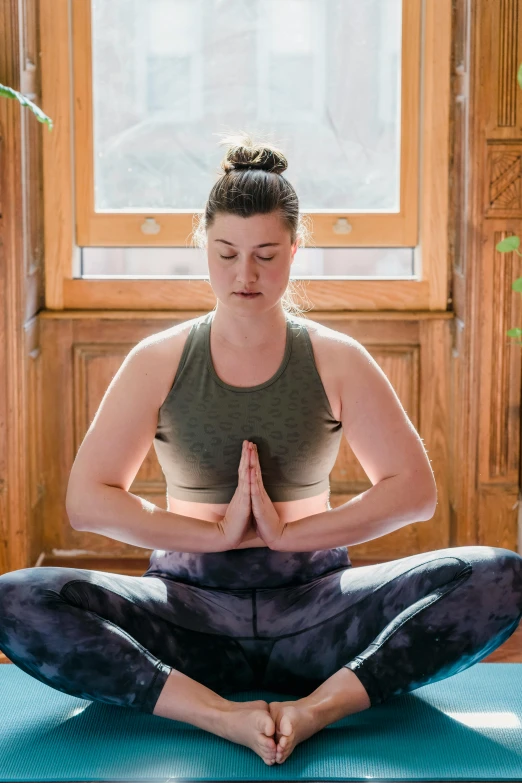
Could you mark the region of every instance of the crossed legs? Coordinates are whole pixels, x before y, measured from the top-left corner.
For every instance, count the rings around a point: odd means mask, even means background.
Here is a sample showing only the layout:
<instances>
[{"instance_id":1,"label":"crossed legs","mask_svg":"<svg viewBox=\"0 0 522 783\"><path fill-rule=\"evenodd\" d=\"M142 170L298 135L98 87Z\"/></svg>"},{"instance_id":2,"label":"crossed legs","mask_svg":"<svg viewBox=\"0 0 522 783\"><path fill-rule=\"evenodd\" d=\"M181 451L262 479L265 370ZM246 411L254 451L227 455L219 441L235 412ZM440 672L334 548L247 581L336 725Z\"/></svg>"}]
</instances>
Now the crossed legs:
<instances>
[{"instance_id":1,"label":"crossed legs","mask_svg":"<svg viewBox=\"0 0 522 783\"><path fill-rule=\"evenodd\" d=\"M206 591L169 580L125 576L81 569L36 567L0 575L0 649L23 671L58 690L87 699L97 700L188 722L251 748L268 764L283 762L298 744L324 726L397 695L458 673L486 657L515 631L522 613L522 557L507 549L474 546L439 550L372 566L350 568L321 577L314 586L258 590L255 639L273 639L262 682L252 682L252 671L240 646L241 638L252 638L250 592ZM232 702L224 694L254 687L300 695L300 699L284 702ZM215 604L225 600L223 613Z\"/></svg>"}]
</instances>

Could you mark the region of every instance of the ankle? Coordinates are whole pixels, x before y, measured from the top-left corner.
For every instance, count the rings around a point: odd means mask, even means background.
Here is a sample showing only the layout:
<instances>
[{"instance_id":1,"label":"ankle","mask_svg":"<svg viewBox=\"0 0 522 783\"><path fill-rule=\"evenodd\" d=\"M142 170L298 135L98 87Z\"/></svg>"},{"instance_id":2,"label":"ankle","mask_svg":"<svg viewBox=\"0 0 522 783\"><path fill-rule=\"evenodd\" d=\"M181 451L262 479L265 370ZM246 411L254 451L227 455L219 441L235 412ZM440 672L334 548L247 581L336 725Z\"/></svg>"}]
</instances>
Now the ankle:
<instances>
[{"instance_id":1,"label":"ankle","mask_svg":"<svg viewBox=\"0 0 522 783\"><path fill-rule=\"evenodd\" d=\"M153 714L175 720L189 723L210 731L214 721L220 717L228 704L227 700L202 684L173 669L167 679L154 708Z\"/></svg>"},{"instance_id":2,"label":"ankle","mask_svg":"<svg viewBox=\"0 0 522 783\"><path fill-rule=\"evenodd\" d=\"M306 698L307 703L317 716L322 720L326 717L329 723L339 720L343 717L368 709L371 705L368 695L364 687L352 670L343 667L322 684Z\"/></svg>"}]
</instances>

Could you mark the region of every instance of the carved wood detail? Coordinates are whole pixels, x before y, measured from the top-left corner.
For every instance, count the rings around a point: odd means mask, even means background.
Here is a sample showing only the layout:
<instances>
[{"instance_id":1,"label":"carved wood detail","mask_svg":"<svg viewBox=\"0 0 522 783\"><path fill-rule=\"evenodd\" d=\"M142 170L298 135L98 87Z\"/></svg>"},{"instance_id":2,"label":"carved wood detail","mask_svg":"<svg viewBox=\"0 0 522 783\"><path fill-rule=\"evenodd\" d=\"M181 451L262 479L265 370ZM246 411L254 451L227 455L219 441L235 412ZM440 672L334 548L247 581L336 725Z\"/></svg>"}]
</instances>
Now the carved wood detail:
<instances>
[{"instance_id":1,"label":"carved wood detail","mask_svg":"<svg viewBox=\"0 0 522 783\"><path fill-rule=\"evenodd\" d=\"M491 218L513 217L518 218L522 217L522 146L489 141L488 146L488 191L486 211L485 217Z\"/></svg>"},{"instance_id":2,"label":"carved wood detail","mask_svg":"<svg viewBox=\"0 0 522 783\"><path fill-rule=\"evenodd\" d=\"M498 35L499 39L498 50L499 57L498 68L498 78L497 97L498 125L512 127L516 125L516 97L517 88L516 77L518 62L517 41L519 18L519 0L501 0L498 4Z\"/></svg>"}]
</instances>

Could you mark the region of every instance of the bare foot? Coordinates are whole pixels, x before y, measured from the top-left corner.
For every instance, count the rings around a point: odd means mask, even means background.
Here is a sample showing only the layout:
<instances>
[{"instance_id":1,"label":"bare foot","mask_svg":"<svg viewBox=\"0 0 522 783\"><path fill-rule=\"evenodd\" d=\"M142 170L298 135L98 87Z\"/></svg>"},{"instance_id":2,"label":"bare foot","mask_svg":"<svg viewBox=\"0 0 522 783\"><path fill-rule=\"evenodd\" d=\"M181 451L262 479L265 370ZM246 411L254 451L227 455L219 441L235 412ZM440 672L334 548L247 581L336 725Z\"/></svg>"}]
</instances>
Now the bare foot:
<instances>
[{"instance_id":1,"label":"bare foot","mask_svg":"<svg viewBox=\"0 0 522 783\"><path fill-rule=\"evenodd\" d=\"M276 744L274 738L275 724L268 709L268 703L261 700L257 701L240 703L236 708L229 703L220 710L221 724L219 734L225 738L237 743L249 747L260 756L267 765L275 764L276 754ZM248 705L253 705L249 710L245 709Z\"/></svg>"},{"instance_id":2,"label":"bare foot","mask_svg":"<svg viewBox=\"0 0 522 783\"><path fill-rule=\"evenodd\" d=\"M310 705L306 703L304 698L296 701L278 702L270 702L269 706L271 715L276 726L275 739L277 743L276 758L276 763L283 763L299 743L308 738L325 726L317 716Z\"/></svg>"}]
</instances>

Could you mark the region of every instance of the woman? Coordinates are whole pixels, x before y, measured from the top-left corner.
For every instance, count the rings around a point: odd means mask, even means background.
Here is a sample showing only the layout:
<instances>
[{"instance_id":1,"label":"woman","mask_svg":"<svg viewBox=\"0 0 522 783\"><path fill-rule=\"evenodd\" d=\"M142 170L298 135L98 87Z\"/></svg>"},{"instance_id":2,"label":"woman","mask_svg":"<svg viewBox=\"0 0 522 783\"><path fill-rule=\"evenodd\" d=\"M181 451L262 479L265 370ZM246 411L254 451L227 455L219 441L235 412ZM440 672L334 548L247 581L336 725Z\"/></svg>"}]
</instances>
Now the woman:
<instances>
[{"instance_id":1,"label":"woman","mask_svg":"<svg viewBox=\"0 0 522 783\"><path fill-rule=\"evenodd\" d=\"M435 482L425 450L385 375L358 341L290 313L284 306L291 264L304 232L294 188L282 175L288 163L280 150L244 135L224 140L230 145L195 235L199 244L207 245L210 281L217 300L216 310L143 340L130 352L110 385L75 459L65 501L72 526L153 550L148 571L140 577L61 567L33 567L0 576L0 649L23 671L62 692L187 722L253 749L268 765L284 762L296 745L330 723L395 696L460 672L487 656L515 631L522 613L522 557L508 549L467 546L422 553L391 562L352 569L346 545L370 540L412 522L432 518L436 503ZM343 432L374 486L336 510L329 507L329 480ZM127 492L153 441L167 481L167 511ZM291 701L231 702L223 694L259 687L301 697Z\"/></svg>"}]
</instances>

